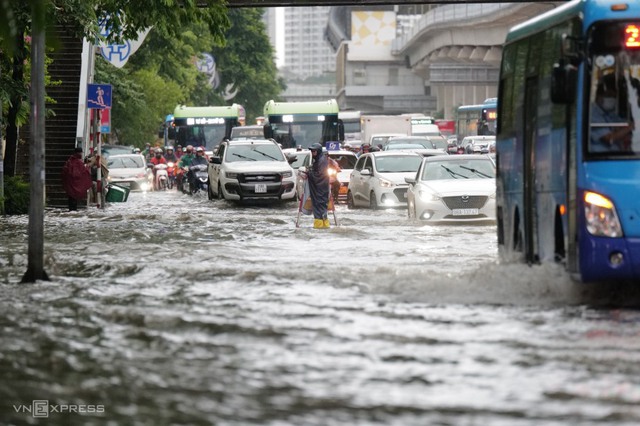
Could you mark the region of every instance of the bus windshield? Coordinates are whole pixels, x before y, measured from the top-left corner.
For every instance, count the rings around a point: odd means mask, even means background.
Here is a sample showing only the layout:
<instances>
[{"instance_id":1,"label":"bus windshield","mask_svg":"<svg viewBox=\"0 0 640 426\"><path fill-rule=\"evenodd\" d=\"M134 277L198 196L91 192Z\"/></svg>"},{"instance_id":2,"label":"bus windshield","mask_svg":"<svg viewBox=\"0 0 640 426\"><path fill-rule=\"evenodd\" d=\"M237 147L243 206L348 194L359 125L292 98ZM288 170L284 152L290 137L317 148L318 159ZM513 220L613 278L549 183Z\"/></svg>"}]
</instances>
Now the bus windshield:
<instances>
[{"instance_id":1,"label":"bus windshield","mask_svg":"<svg viewBox=\"0 0 640 426\"><path fill-rule=\"evenodd\" d=\"M180 127L177 137L177 142L184 146L188 145L199 146L204 146L206 150L213 150L222 140L225 137L226 127L225 123L218 125L196 126Z\"/></svg>"},{"instance_id":2,"label":"bus windshield","mask_svg":"<svg viewBox=\"0 0 640 426\"><path fill-rule=\"evenodd\" d=\"M283 148L288 148L300 146L307 148L317 142L322 142L323 126L323 122L314 121L316 122L275 123L277 124L272 124L274 140L281 144Z\"/></svg>"},{"instance_id":3,"label":"bus windshield","mask_svg":"<svg viewBox=\"0 0 640 426\"><path fill-rule=\"evenodd\" d=\"M594 29L593 42L590 53L593 66L590 83L590 118L588 152L598 156L639 156L640 150L640 50L625 47L624 36L627 24L622 23L614 25L602 25ZM600 37L610 37L605 39Z\"/></svg>"}]
</instances>

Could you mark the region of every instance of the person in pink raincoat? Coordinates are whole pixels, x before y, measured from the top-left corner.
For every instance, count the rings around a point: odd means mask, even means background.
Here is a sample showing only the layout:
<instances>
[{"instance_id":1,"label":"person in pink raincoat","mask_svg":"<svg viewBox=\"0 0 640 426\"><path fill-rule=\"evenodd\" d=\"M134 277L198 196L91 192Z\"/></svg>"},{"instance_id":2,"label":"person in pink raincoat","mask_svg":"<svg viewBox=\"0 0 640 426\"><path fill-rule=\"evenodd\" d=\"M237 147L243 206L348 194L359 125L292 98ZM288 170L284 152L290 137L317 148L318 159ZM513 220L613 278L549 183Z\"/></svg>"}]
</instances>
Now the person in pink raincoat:
<instances>
[{"instance_id":1,"label":"person in pink raincoat","mask_svg":"<svg viewBox=\"0 0 640 426\"><path fill-rule=\"evenodd\" d=\"M70 156L63 167L61 175L63 188L68 197L68 203L69 211L74 211L78 209L78 201L86 198L87 192L92 187L92 180L90 171L86 166L82 158L83 150L79 147L75 149L74 154Z\"/></svg>"}]
</instances>

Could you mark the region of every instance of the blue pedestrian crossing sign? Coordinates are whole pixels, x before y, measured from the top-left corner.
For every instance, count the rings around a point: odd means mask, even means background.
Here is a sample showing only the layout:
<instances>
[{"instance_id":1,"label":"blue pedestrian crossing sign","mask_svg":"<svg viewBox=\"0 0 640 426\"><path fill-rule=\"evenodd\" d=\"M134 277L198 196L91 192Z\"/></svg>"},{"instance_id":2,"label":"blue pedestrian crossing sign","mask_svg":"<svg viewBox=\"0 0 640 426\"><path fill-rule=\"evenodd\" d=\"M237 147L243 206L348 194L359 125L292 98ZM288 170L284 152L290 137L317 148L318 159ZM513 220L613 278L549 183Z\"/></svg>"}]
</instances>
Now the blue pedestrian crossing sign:
<instances>
[{"instance_id":1,"label":"blue pedestrian crossing sign","mask_svg":"<svg viewBox=\"0 0 640 426\"><path fill-rule=\"evenodd\" d=\"M87 95L87 107L91 109L105 109L111 107L112 93L112 86L109 84L88 84Z\"/></svg>"}]
</instances>

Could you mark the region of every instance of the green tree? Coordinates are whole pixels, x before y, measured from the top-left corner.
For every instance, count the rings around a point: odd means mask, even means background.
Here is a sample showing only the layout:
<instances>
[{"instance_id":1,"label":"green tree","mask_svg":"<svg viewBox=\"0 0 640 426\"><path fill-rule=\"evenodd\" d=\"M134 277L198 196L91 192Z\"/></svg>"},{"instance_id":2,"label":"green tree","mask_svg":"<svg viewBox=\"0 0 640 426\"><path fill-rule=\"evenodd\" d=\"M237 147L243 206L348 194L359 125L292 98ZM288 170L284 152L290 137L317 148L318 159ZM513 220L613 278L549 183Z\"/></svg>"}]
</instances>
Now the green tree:
<instances>
[{"instance_id":1,"label":"green tree","mask_svg":"<svg viewBox=\"0 0 640 426\"><path fill-rule=\"evenodd\" d=\"M28 0L1 0L0 5L0 80L0 98L2 105L0 117L2 134L6 134L6 158L5 174L14 175L18 138L18 129L26 120L29 104L28 99L27 78L24 69L28 56L28 47L25 42L25 36L31 32L31 4L47 13L35 14L47 17L46 27L58 22L63 22L76 33L77 37L86 37L91 40L99 37L99 20L108 15L111 30L108 41L120 41L137 37L138 31L151 27L168 38L180 39L182 28L192 25L200 25L207 29L208 38L220 44L224 42L224 34L229 25L225 0L137 0L133 3L129 0ZM123 80L124 87L118 89L126 93L137 81L133 80ZM132 108L126 113L144 111L137 103L132 101ZM47 39L48 47L55 48L57 40Z\"/></svg>"},{"instance_id":2,"label":"green tree","mask_svg":"<svg viewBox=\"0 0 640 426\"><path fill-rule=\"evenodd\" d=\"M264 103L270 99L275 99L285 86L277 75L273 51L261 19L262 9L235 9L228 12L231 26L225 34L224 44L211 34L205 23L194 23L184 27L180 33L172 35L154 27L141 47L125 66L132 76L138 74L143 70L151 72L161 79L147 85L135 94L133 101L154 96L161 86L166 103L163 110L150 111L147 116L158 118L152 133L146 137L154 137L157 130L165 115L171 113L177 104L198 105L226 105L234 102L242 104L246 108L248 122L262 114ZM216 59L221 84L217 89L208 85L208 76L196 70L195 61L203 53L212 53ZM143 128L142 123L134 123L131 117L138 113L135 105L114 107L112 111L112 124L118 122L118 135L127 133L120 126ZM230 84L239 91L233 99L225 100L222 91ZM177 84L178 91L174 92L170 83ZM158 102L154 108L161 108L164 103ZM173 104L168 100L173 96ZM152 82L149 75L147 81ZM121 120L120 115L127 119Z\"/></svg>"},{"instance_id":3,"label":"green tree","mask_svg":"<svg viewBox=\"0 0 640 426\"><path fill-rule=\"evenodd\" d=\"M225 34L226 45L213 50L220 76L220 88L224 89L229 85L238 90L237 95L229 101L244 105L247 115L247 123L252 122L258 116L263 115L263 109L265 102L271 99L276 99L285 88L283 80L279 78L275 60L275 54L267 36L266 29L261 17L264 10L259 8L230 9L229 16L232 25Z\"/></svg>"}]
</instances>

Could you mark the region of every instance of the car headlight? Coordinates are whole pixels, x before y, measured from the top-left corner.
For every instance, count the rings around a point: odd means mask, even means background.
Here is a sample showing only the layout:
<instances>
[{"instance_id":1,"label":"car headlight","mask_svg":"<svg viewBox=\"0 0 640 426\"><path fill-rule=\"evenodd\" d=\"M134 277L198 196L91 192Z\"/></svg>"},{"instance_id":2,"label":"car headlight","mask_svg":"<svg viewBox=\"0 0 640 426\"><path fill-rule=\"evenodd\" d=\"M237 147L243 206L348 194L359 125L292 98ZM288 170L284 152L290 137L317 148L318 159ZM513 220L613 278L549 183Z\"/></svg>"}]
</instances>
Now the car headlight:
<instances>
[{"instance_id":1,"label":"car headlight","mask_svg":"<svg viewBox=\"0 0 640 426\"><path fill-rule=\"evenodd\" d=\"M225 172L225 176L230 179L237 179L237 177L238 173L234 172L227 172L229 171Z\"/></svg>"},{"instance_id":2,"label":"car headlight","mask_svg":"<svg viewBox=\"0 0 640 426\"><path fill-rule=\"evenodd\" d=\"M437 201L441 199L441 197L434 193L429 191L424 190L420 190L418 191L418 195L422 201L428 202Z\"/></svg>"},{"instance_id":3,"label":"car headlight","mask_svg":"<svg viewBox=\"0 0 640 426\"><path fill-rule=\"evenodd\" d=\"M384 179L380 178L379 181L380 186L384 188L389 188L394 186L394 183L391 181Z\"/></svg>"},{"instance_id":4,"label":"car headlight","mask_svg":"<svg viewBox=\"0 0 640 426\"><path fill-rule=\"evenodd\" d=\"M292 172L291 171L287 171L282 173L282 178L289 178L293 176Z\"/></svg>"},{"instance_id":5,"label":"car headlight","mask_svg":"<svg viewBox=\"0 0 640 426\"><path fill-rule=\"evenodd\" d=\"M615 238L623 236L622 228L613 204L608 198L596 193L586 191L584 195L586 227L589 233L595 236L603 236Z\"/></svg>"}]
</instances>

